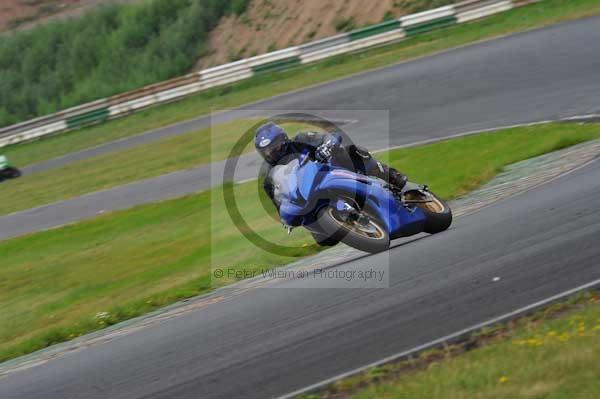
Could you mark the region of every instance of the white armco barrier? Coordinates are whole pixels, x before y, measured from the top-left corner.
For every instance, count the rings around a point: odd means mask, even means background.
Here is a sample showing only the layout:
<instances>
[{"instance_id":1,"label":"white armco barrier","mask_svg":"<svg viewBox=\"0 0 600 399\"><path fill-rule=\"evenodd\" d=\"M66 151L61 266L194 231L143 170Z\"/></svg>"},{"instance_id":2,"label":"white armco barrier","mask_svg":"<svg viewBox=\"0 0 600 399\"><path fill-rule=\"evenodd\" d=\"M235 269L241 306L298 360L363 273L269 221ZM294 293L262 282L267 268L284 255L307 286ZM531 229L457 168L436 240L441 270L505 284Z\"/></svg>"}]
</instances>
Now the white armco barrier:
<instances>
[{"instance_id":1,"label":"white armco barrier","mask_svg":"<svg viewBox=\"0 0 600 399\"><path fill-rule=\"evenodd\" d=\"M448 6L442 7L432 10L422 12L401 17L399 20L402 27L406 27L446 17L455 15L454 5L450 5Z\"/></svg>"},{"instance_id":2,"label":"white armco barrier","mask_svg":"<svg viewBox=\"0 0 600 399\"><path fill-rule=\"evenodd\" d=\"M38 127L25 131L0 139L0 148L11 144L15 144L20 142L29 140L57 132L66 130L68 128L66 120L56 122L52 123Z\"/></svg>"},{"instance_id":3,"label":"white armco barrier","mask_svg":"<svg viewBox=\"0 0 600 399\"><path fill-rule=\"evenodd\" d=\"M93 102L88 103L70 108L63 111L58 114L66 119L75 116L79 115L95 110L99 109L104 108L108 105L108 99L100 99Z\"/></svg>"},{"instance_id":4,"label":"white armco barrier","mask_svg":"<svg viewBox=\"0 0 600 399\"><path fill-rule=\"evenodd\" d=\"M44 126L54 125L57 122L63 121L70 117L104 107L108 103L106 99L99 99L92 102L70 108L54 114L40 117L26 121L0 129L0 138L21 133L29 132ZM4 145L0 144L0 148ZM1 144L4 140L0 142Z\"/></svg>"},{"instance_id":5,"label":"white armco barrier","mask_svg":"<svg viewBox=\"0 0 600 399\"><path fill-rule=\"evenodd\" d=\"M126 114L155 104L156 100L154 95L149 95L143 97L128 101L118 104L109 107L109 115L111 118L122 114Z\"/></svg>"},{"instance_id":6,"label":"white armco barrier","mask_svg":"<svg viewBox=\"0 0 600 399\"><path fill-rule=\"evenodd\" d=\"M376 46L381 44L385 44L401 40L406 36L403 29L398 29L386 32L350 42L351 51L355 51L361 49Z\"/></svg>"},{"instance_id":7,"label":"white armco barrier","mask_svg":"<svg viewBox=\"0 0 600 399\"><path fill-rule=\"evenodd\" d=\"M0 129L0 137L11 135L23 132L28 131L37 127L48 125L64 119L63 115L53 115L45 116L26 121Z\"/></svg>"},{"instance_id":8,"label":"white armco barrier","mask_svg":"<svg viewBox=\"0 0 600 399\"><path fill-rule=\"evenodd\" d=\"M181 97L201 91L204 87L203 82L197 82L169 90L157 93L155 95L157 102L167 102L173 99Z\"/></svg>"},{"instance_id":9,"label":"white armco barrier","mask_svg":"<svg viewBox=\"0 0 600 399\"><path fill-rule=\"evenodd\" d=\"M253 76L253 73L251 69L245 69L237 72L233 72L226 74L205 79L203 76L202 82L205 90L206 89L231 83L249 78Z\"/></svg>"},{"instance_id":10,"label":"white armco barrier","mask_svg":"<svg viewBox=\"0 0 600 399\"><path fill-rule=\"evenodd\" d=\"M283 59L294 57L300 55L300 47L292 47L284 49L252 57L247 59L248 65L251 67L259 66Z\"/></svg>"},{"instance_id":11,"label":"white armco barrier","mask_svg":"<svg viewBox=\"0 0 600 399\"><path fill-rule=\"evenodd\" d=\"M186 96L200 91L204 89L202 82L198 82L160 92L118 104L109 107L109 114L110 118L123 114L129 113L155 104L164 103L180 97Z\"/></svg>"},{"instance_id":12,"label":"white armco barrier","mask_svg":"<svg viewBox=\"0 0 600 399\"><path fill-rule=\"evenodd\" d=\"M253 75L251 67L248 64L248 60L242 60L207 69L200 72L200 79L205 89L221 85L230 83L250 77Z\"/></svg>"},{"instance_id":13,"label":"white armco barrier","mask_svg":"<svg viewBox=\"0 0 600 399\"><path fill-rule=\"evenodd\" d=\"M201 71L199 74L202 80L209 79L217 77L221 77L225 75L234 74L238 72L244 71L251 70L247 60L241 60L210 68Z\"/></svg>"},{"instance_id":14,"label":"white armco barrier","mask_svg":"<svg viewBox=\"0 0 600 399\"><path fill-rule=\"evenodd\" d=\"M513 3L509 0L501 1L490 4L484 6L463 11L457 13L457 22L461 23L485 17L493 14L498 13L509 10L513 8Z\"/></svg>"},{"instance_id":15,"label":"white armco barrier","mask_svg":"<svg viewBox=\"0 0 600 399\"><path fill-rule=\"evenodd\" d=\"M356 51L365 48L371 47L382 44L401 40L405 37L405 33L401 28L396 30L390 31L362 39L341 44L331 47L301 55L301 61L303 64L312 62L331 57L333 56Z\"/></svg>"},{"instance_id":16,"label":"white armco barrier","mask_svg":"<svg viewBox=\"0 0 600 399\"><path fill-rule=\"evenodd\" d=\"M313 52L319 51L327 48L331 48L338 45L349 42L349 38L347 34L340 34L335 36L330 37L307 43L300 46L300 52L301 56L307 55Z\"/></svg>"}]
</instances>

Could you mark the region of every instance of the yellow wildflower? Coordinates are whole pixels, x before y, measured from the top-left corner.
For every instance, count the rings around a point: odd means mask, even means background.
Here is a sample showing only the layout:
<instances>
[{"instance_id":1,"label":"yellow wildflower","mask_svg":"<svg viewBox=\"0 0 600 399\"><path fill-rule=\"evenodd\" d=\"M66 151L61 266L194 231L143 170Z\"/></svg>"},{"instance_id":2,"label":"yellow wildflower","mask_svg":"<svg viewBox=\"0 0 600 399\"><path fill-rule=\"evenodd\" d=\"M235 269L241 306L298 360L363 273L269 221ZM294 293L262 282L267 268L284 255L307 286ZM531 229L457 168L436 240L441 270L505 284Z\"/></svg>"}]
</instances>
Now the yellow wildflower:
<instances>
[{"instance_id":1,"label":"yellow wildflower","mask_svg":"<svg viewBox=\"0 0 600 399\"><path fill-rule=\"evenodd\" d=\"M570 334L565 332L566 333L561 334L558 338L560 341L564 342L568 341L571 337L570 338Z\"/></svg>"}]
</instances>

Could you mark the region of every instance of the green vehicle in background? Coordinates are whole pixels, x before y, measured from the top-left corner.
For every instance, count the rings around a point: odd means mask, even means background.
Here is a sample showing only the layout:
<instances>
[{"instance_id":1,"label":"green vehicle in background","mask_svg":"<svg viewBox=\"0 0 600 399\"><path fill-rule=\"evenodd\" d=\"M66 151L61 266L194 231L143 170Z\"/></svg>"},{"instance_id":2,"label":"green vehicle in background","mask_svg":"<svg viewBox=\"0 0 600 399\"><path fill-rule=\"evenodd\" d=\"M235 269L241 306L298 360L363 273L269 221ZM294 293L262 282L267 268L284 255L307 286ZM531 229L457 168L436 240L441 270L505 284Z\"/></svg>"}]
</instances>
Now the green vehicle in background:
<instances>
[{"instance_id":1,"label":"green vehicle in background","mask_svg":"<svg viewBox=\"0 0 600 399\"><path fill-rule=\"evenodd\" d=\"M5 156L0 155L0 182L7 179L12 179L17 178L21 176L21 171L15 167L10 164L8 160Z\"/></svg>"}]
</instances>

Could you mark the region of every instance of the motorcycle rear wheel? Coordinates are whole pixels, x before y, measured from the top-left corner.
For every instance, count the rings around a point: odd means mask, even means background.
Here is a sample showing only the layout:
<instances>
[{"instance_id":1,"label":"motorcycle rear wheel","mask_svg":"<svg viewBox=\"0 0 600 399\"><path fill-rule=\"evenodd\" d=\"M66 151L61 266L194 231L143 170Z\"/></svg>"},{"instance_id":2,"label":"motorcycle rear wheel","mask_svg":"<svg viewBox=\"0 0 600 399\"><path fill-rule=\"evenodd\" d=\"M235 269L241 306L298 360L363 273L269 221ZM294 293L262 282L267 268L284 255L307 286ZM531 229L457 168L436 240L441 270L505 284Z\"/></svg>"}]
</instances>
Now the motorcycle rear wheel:
<instances>
[{"instance_id":1,"label":"motorcycle rear wheel","mask_svg":"<svg viewBox=\"0 0 600 399\"><path fill-rule=\"evenodd\" d=\"M7 167L0 172L3 178L10 179L14 179L20 177L22 173L21 172L20 170L14 167Z\"/></svg>"},{"instance_id":2,"label":"motorcycle rear wheel","mask_svg":"<svg viewBox=\"0 0 600 399\"><path fill-rule=\"evenodd\" d=\"M368 221L367 223L360 223L357 221L352 221L344 220L333 208L328 206L320 210L317 221L317 226L333 240L340 241L354 248L371 253L376 253L388 250L390 243L390 236L383 224L375 218L366 213L364 215Z\"/></svg>"},{"instance_id":3,"label":"motorcycle rear wheel","mask_svg":"<svg viewBox=\"0 0 600 399\"><path fill-rule=\"evenodd\" d=\"M424 231L430 234L436 234L446 230L449 228L452 222L453 218L451 209L447 203L432 192L428 192L432 201L423 203L417 203L416 206L420 208L425 214L427 219L426 219ZM418 196L424 196L421 193L415 192ZM412 191L411 193L407 193L407 195L413 195ZM413 198L417 200L421 198Z\"/></svg>"}]
</instances>

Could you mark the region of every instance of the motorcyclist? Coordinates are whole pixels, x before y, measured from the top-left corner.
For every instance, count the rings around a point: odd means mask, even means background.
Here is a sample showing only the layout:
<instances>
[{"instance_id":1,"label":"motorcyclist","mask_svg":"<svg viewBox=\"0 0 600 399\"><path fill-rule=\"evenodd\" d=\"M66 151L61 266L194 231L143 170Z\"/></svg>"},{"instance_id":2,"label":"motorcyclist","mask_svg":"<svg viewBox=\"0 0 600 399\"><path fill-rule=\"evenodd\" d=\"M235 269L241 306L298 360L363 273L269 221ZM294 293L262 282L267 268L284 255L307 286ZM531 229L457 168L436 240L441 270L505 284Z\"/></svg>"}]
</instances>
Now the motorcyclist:
<instances>
[{"instance_id":1,"label":"motorcyclist","mask_svg":"<svg viewBox=\"0 0 600 399\"><path fill-rule=\"evenodd\" d=\"M12 179L17 178L21 176L21 171L15 167L11 165L6 157L0 154L0 182L6 179Z\"/></svg>"},{"instance_id":2,"label":"motorcyclist","mask_svg":"<svg viewBox=\"0 0 600 399\"><path fill-rule=\"evenodd\" d=\"M270 169L277 165L284 165L297 158L299 153L308 150L314 155L315 160L322 162L334 161L335 163L352 171L379 178L400 189L406 184L407 179L405 175L377 160L365 149L352 144L346 145L342 142L342 136L338 133L301 132L291 140L283 128L272 122L268 122L257 129L255 137L255 147L257 151L268 164L266 170L262 173L265 177L263 183L264 190L278 209L279 206L274 198L274 187L269 173ZM315 236L316 241L323 245L328 245L327 240L320 241L320 237Z\"/></svg>"}]
</instances>

